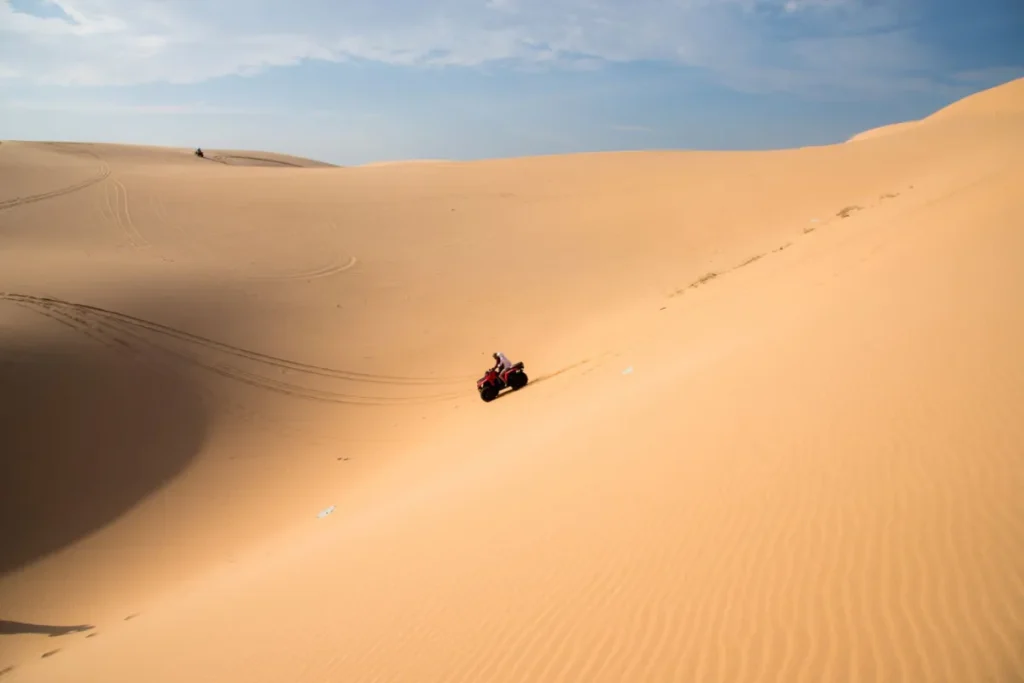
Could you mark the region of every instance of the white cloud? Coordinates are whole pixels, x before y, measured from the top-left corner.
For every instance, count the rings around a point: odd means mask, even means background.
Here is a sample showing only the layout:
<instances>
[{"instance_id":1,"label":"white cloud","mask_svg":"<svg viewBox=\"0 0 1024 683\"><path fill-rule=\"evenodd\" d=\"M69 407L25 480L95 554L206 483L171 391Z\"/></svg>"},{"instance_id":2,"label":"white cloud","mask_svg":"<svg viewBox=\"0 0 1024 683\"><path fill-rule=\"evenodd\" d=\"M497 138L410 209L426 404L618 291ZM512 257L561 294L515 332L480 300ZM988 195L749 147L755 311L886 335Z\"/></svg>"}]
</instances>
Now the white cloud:
<instances>
[{"instance_id":1,"label":"white cloud","mask_svg":"<svg viewBox=\"0 0 1024 683\"><path fill-rule=\"evenodd\" d=\"M48 0L72 19L41 18L14 11L9 0L0 0L0 78L38 84L89 85L123 85L153 82L189 83L232 74L252 74L273 66L292 65L304 60L339 61L361 59L400 65L479 66L491 63L587 68L603 62L665 60L706 69L737 88L760 90L792 89L843 78L868 82L879 72L920 56L907 37L893 33L879 50L877 36L833 40L836 31L886 26L894 21L891 13L870 0L449 0L440 3L421 0L307 0L291 5L274 0ZM788 28L786 22L798 22L804 39L776 40L774 32Z\"/></svg>"}]
</instances>

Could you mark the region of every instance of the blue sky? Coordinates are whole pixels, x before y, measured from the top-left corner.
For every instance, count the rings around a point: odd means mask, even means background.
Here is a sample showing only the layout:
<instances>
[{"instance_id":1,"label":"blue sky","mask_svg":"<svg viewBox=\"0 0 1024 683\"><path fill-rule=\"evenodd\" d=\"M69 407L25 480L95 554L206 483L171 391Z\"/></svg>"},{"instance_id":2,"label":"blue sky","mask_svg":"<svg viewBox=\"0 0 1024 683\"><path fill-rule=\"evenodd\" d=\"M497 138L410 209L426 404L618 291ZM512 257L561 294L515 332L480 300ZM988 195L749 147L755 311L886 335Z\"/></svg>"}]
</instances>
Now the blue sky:
<instances>
[{"instance_id":1,"label":"blue sky","mask_svg":"<svg viewBox=\"0 0 1024 683\"><path fill-rule=\"evenodd\" d=\"M1017 0L716 0L149 0L0 0L0 138L57 139L260 149L299 154L341 164L412 158L464 159L618 149L762 149L836 142L869 127L923 116L966 94L1024 75L1024 2Z\"/></svg>"}]
</instances>

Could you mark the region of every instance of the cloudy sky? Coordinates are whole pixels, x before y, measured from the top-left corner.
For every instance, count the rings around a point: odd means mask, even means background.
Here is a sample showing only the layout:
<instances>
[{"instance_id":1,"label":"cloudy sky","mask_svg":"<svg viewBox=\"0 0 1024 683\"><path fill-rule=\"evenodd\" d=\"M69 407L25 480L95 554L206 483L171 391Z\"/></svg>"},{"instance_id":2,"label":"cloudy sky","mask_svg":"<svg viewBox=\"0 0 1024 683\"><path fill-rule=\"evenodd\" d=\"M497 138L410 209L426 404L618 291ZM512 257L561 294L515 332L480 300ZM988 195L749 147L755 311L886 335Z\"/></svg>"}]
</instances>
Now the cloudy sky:
<instances>
[{"instance_id":1,"label":"cloudy sky","mask_svg":"<svg viewBox=\"0 0 1024 683\"><path fill-rule=\"evenodd\" d=\"M618 149L669 148L714 149L768 148L829 143L876 125L920 117L966 94L1024 75L1024 0L390 0L0 0L0 138L82 140L258 149L294 153L343 164L407 158L472 158Z\"/></svg>"}]
</instances>

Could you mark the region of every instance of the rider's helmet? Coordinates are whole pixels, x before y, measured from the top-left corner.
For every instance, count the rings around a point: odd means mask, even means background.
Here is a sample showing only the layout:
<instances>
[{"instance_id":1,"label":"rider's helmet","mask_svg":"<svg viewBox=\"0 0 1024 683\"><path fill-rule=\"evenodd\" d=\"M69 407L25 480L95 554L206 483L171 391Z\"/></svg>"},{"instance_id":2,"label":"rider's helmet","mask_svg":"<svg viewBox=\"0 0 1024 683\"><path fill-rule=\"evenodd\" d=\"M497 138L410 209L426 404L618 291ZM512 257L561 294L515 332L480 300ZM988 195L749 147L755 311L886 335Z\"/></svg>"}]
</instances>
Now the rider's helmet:
<instances>
[{"instance_id":1,"label":"rider's helmet","mask_svg":"<svg viewBox=\"0 0 1024 683\"><path fill-rule=\"evenodd\" d=\"M493 352L492 355L493 358L497 360L499 357L499 352Z\"/></svg>"}]
</instances>

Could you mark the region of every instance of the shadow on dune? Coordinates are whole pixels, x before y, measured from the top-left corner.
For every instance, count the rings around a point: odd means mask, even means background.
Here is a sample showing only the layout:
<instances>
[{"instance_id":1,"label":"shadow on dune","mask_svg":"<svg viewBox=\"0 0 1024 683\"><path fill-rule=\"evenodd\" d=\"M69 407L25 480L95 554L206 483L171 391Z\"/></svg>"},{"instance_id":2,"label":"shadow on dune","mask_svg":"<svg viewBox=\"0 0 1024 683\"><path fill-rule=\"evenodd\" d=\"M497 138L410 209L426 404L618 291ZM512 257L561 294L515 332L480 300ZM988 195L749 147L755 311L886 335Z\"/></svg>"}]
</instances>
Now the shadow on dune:
<instances>
[{"instance_id":1,"label":"shadow on dune","mask_svg":"<svg viewBox=\"0 0 1024 683\"><path fill-rule=\"evenodd\" d=\"M0 519L4 520L5 535L0 547L0 576L63 548L112 522L181 471L199 451L209 428L202 398L190 380L96 345L44 346L36 345L0 349Z\"/></svg>"},{"instance_id":2,"label":"shadow on dune","mask_svg":"<svg viewBox=\"0 0 1024 683\"><path fill-rule=\"evenodd\" d=\"M0 636L5 635L18 635L25 634L46 635L50 637L56 637L91 630L95 627L91 625L57 626L43 625L11 621L0 620Z\"/></svg>"}]
</instances>

